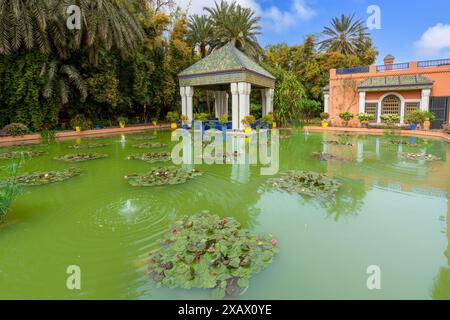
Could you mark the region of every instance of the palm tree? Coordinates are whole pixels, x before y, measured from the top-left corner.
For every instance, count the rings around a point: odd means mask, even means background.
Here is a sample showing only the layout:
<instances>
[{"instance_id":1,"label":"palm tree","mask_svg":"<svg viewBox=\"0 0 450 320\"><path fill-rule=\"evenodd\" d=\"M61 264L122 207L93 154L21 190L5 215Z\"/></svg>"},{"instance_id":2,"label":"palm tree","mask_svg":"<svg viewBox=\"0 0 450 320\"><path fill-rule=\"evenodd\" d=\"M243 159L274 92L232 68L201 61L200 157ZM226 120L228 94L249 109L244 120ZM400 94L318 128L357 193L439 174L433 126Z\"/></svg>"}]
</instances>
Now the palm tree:
<instances>
[{"instance_id":1,"label":"palm tree","mask_svg":"<svg viewBox=\"0 0 450 320\"><path fill-rule=\"evenodd\" d=\"M63 105L69 102L70 89L70 85L73 85L78 91L83 101L87 96L87 87L86 83L76 68L73 66L61 63L59 60L53 60L48 65L44 65L42 71L41 75L46 77L47 81L44 87L43 96L46 98L50 98L55 95L60 101L62 105Z\"/></svg>"},{"instance_id":2,"label":"palm tree","mask_svg":"<svg viewBox=\"0 0 450 320\"><path fill-rule=\"evenodd\" d=\"M263 51L258 42L257 37L260 33L261 28L259 24L260 18L256 16L255 12L248 8L244 8L234 2L230 4L223 0L221 0L220 4L216 2L214 7L205 9L209 14L213 28L214 40L212 44L213 48L221 47L230 41L240 50L257 59Z\"/></svg>"},{"instance_id":3,"label":"palm tree","mask_svg":"<svg viewBox=\"0 0 450 320\"><path fill-rule=\"evenodd\" d=\"M67 18L66 10L69 5L77 4L80 8L82 13L82 26L80 31L76 30L67 30L71 45L68 47L72 50L85 50L88 54L90 63L98 64L98 55L100 50L109 50L113 48L117 49L125 56L130 54L143 39L144 33L139 23L130 12L126 5L120 0L59 0L57 6L57 16L63 17L64 25Z\"/></svg>"},{"instance_id":4,"label":"palm tree","mask_svg":"<svg viewBox=\"0 0 450 320\"><path fill-rule=\"evenodd\" d=\"M209 19L206 15L198 16L199 15L194 15L189 18L188 25L187 35L187 39L190 44L192 48L198 48L202 59L207 55L208 51L208 47L210 46L212 39L213 29Z\"/></svg>"},{"instance_id":5,"label":"palm tree","mask_svg":"<svg viewBox=\"0 0 450 320\"><path fill-rule=\"evenodd\" d=\"M319 43L320 47L320 50L330 52L339 52L345 55L357 54L357 46L360 41L362 36L366 38L368 37L367 29L362 20L355 20L355 16L354 14L350 16L343 15L333 18L329 27L325 27L322 33L322 35L325 39Z\"/></svg>"},{"instance_id":6,"label":"palm tree","mask_svg":"<svg viewBox=\"0 0 450 320\"><path fill-rule=\"evenodd\" d=\"M50 47L47 34L49 15L49 1L39 0L0 0L0 54L9 54L23 49L30 50L37 48L42 52L49 53Z\"/></svg>"}]
</instances>

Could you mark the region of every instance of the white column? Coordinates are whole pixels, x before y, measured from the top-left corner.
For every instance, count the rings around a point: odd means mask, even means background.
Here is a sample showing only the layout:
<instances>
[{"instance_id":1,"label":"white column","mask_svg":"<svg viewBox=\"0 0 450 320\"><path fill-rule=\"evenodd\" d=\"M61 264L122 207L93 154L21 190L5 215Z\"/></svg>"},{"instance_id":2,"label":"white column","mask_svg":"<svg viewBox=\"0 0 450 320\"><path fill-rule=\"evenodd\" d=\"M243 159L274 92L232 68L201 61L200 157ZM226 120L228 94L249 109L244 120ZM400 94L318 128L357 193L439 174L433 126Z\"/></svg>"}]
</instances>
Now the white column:
<instances>
[{"instance_id":1,"label":"white column","mask_svg":"<svg viewBox=\"0 0 450 320\"><path fill-rule=\"evenodd\" d=\"M267 107L266 90L268 89L263 89L261 90L262 102L262 116L265 116L267 113Z\"/></svg>"},{"instance_id":2,"label":"white column","mask_svg":"<svg viewBox=\"0 0 450 320\"><path fill-rule=\"evenodd\" d=\"M239 96L238 83L231 83L232 104L232 129L234 130L238 130L239 128Z\"/></svg>"},{"instance_id":3,"label":"white column","mask_svg":"<svg viewBox=\"0 0 450 320\"><path fill-rule=\"evenodd\" d=\"M429 111L429 106L431 90L429 89L423 89L422 92L420 107L421 111Z\"/></svg>"},{"instance_id":4,"label":"white column","mask_svg":"<svg viewBox=\"0 0 450 320\"><path fill-rule=\"evenodd\" d=\"M229 96L227 92L223 92L223 98L222 113L221 112L222 116L224 114L228 114L228 104Z\"/></svg>"},{"instance_id":5,"label":"white column","mask_svg":"<svg viewBox=\"0 0 450 320\"><path fill-rule=\"evenodd\" d=\"M404 100L402 98L401 102L400 115L400 124L404 124L405 112L405 105L406 105Z\"/></svg>"},{"instance_id":6,"label":"white column","mask_svg":"<svg viewBox=\"0 0 450 320\"><path fill-rule=\"evenodd\" d=\"M329 113L329 94L324 94L324 112Z\"/></svg>"},{"instance_id":7,"label":"white column","mask_svg":"<svg viewBox=\"0 0 450 320\"><path fill-rule=\"evenodd\" d=\"M267 109L267 113L273 113L273 105L274 93L274 89L268 89L266 93L267 95L267 103L266 107Z\"/></svg>"},{"instance_id":8,"label":"white column","mask_svg":"<svg viewBox=\"0 0 450 320\"><path fill-rule=\"evenodd\" d=\"M243 121L244 117L250 114L250 97L251 85L248 83L240 82L242 83L238 83L239 99L239 130L244 130L244 126L242 123L242 119Z\"/></svg>"},{"instance_id":9,"label":"white column","mask_svg":"<svg viewBox=\"0 0 450 320\"><path fill-rule=\"evenodd\" d=\"M381 99L378 103L377 110L377 123L381 123L381 117L382 105L382 101Z\"/></svg>"},{"instance_id":10,"label":"white column","mask_svg":"<svg viewBox=\"0 0 450 320\"><path fill-rule=\"evenodd\" d=\"M182 106L182 110L181 111L182 115L187 116L186 101L186 92L185 87L180 87L181 101ZM192 120L191 118L190 120Z\"/></svg>"},{"instance_id":11,"label":"white column","mask_svg":"<svg viewBox=\"0 0 450 320\"><path fill-rule=\"evenodd\" d=\"M221 92L217 91L215 93L214 91L215 103L215 117L218 119L221 113L221 109L220 111L221 105L220 106L221 100Z\"/></svg>"},{"instance_id":12,"label":"white column","mask_svg":"<svg viewBox=\"0 0 450 320\"><path fill-rule=\"evenodd\" d=\"M359 95L359 113L365 113L366 96L366 92L360 92Z\"/></svg>"},{"instance_id":13,"label":"white column","mask_svg":"<svg viewBox=\"0 0 450 320\"><path fill-rule=\"evenodd\" d=\"M194 88L192 87L185 87L186 101L186 115L188 119L189 122L193 121L193 102Z\"/></svg>"}]
</instances>

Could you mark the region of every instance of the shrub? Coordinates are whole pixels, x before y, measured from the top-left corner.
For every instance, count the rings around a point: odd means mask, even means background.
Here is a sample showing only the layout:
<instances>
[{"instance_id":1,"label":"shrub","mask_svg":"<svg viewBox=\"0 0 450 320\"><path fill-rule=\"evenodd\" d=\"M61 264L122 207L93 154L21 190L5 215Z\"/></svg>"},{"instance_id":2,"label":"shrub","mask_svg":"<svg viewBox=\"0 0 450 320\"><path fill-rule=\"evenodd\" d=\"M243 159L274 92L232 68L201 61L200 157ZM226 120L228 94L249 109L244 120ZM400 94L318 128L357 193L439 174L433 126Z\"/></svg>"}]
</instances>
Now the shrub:
<instances>
[{"instance_id":1,"label":"shrub","mask_svg":"<svg viewBox=\"0 0 450 320\"><path fill-rule=\"evenodd\" d=\"M30 131L27 126L21 123L12 123L10 124L5 126L3 129L5 131L7 135L15 137L16 136L22 136L28 134Z\"/></svg>"},{"instance_id":2,"label":"shrub","mask_svg":"<svg viewBox=\"0 0 450 320\"><path fill-rule=\"evenodd\" d=\"M313 118L317 116L320 112L322 109L322 105L319 101L306 99L301 101L301 109L300 111L303 118L308 120Z\"/></svg>"},{"instance_id":3,"label":"shrub","mask_svg":"<svg viewBox=\"0 0 450 320\"><path fill-rule=\"evenodd\" d=\"M122 123L127 124L129 123L129 119L126 117L125 117L121 116L123 117L118 117L117 120L119 124Z\"/></svg>"},{"instance_id":4,"label":"shrub","mask_svg":"<svg viewBox=\"0 0 450 320\"><path fill-rule=\"evenodd\" d=\"M320 118L323 120L326 120L330 118L330 117L329 113L325 112L323 112L320 114Z\"/></svg>"},{"instance_id":5,"label":"shrub","mask_svg":"<svg viewBox=\"0 0 450 320\"><path fill-rule=\"evenodd\" d=\"M358 116L359 121L362 122L366 122L367 120L367 122L375 119L375 115L366 113L359 113Z\"/></svg>"},{"instance_id":6,"label":"shrub","mask_svg":"<svg viewBox=\"0 0 450 320\"><path fill-rule=\"evenodd\" d=\"M435 114L429 111L425 111L424 113L423 111L423 116L425 121L427 120L431 122L433 122L436 118Z\"/></svg>"},{"instance_id":7,"label":"shrub","mask_svg":"<svg viewBox=\"0 0 450 320\"><path fill-rule=\"evenodd\" d=\"M75 116L70 120L70 124L72 128L79 127L83 130L91 129L93 128L93 124L91 120L86 118L84 115L81 115L79 114Z\"/></svg>"},{"instance_id":8,"label":"shrub","mask_svg":"<svg viewBox=\"0 0 450 320\"><path fill-rule=\"evenodd\" d=\"M389 125L392 125L399 122L400 120L400 116L395 114L382 114L380 117L382 121Z\"/></svg>"},{"instance_id":9,"label":"shrub","mask_svg":"<svg viewBox=\"0 0 450 320\"><path fill-rule=\"evenodd\" d=\"M260 104L255 103L251 103L250 106L250 113L254 115L255 115L255 117L259 119L260 118L262 117L262 105Z\"/></svg>"},{"instance_id":10,"label":"shrub","mask_svg":"<svg viewBox=\"0 0 450 320\"><path fill-rule=\"evenodd\" d=\"M348 122L354 118L354 114L350 112L344 112L339 114L339 117L346 122Z\"/></svg>"},{"instance_id":11,"label":"shrub","mask_svg":"<svg viewBox=\"0 0 450 320\"><path fill-rule=\"evenodd\" d=\"M228 123L229 117L228 119L228 114L222 114L221 117L220 115L218 120L221 125L224 125Z\"/></svg>"},{"instance_id":12,"label":"shrub","mask_svg":"<svg viewBox=\"0 0 450 320\"><path fill-rule=\"evenodd\" d=\"M269 126L272 125L275 120L273 114L269 113L270 114L266 114L262 119L261 122L265 125Z\"/></svg>"},{"instance_id":13,"label":"shrub","mask_svg":"<svg viewBox=\"0 0 450 320\"><path fill-rule=\"evenodd\" d=\"M180 116L178 112L168 112L166 117L167 121L174 123L178 121L180 118Z\"/></svg>"},{"instance_id":14,"label":"shrub","mask_svg":"<svg viewBox=\"0 0 450 320\"><path fill-rule=\"evenodd\" d=\"M209 117L209 115L205 113L198 113L194 114L194 120L201 121L207 121Z\"/></svg>"},{"instance_id":15,"label":"shrub","mask_svg":"<svg viewBox=\"0 0 450 320\"><path fill-rule=\"evenodd\" d=\"M405 122L408 123L420 124L422 125L425 121L429 120L430 122L434 121L436 117L435 117L434 113L426 111L416 110L408 112L405 116Z\"/></svg>"}]
</instances>

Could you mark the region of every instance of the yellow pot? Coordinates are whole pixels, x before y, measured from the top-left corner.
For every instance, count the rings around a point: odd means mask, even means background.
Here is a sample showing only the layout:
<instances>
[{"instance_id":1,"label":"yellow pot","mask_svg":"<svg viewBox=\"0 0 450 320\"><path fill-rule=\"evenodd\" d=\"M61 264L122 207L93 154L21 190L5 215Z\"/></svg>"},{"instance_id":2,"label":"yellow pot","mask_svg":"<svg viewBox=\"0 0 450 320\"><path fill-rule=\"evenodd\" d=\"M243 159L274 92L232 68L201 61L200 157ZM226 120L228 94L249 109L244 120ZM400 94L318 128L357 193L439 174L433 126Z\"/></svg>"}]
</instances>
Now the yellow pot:
<instances>
[{"instance_id":1,"label":"yellow pot","mask_svg":"<svg viewBox=\"0 0 450 320\"><path fill-rule=\"evenodd\" d=\"M171 123L171 129L177 129L177 127L178 127L176 123Z\"/></svg>"},{"instance_id":2,"label":"yellow pot","mask_svg":"<svg viewBox=\"0 0 450 320\"><path fill-rule=\"evenodd\" d=\"M277 127L277 126L276 122L273 122L272 125L272 129L278 128Z\"/></svg>"},{"instance_id":3,"label":"yellow pot","mask_svg":"<svg viewBox=\"0 0 450 320\"><path fill-rule=\"evenodd\" d=\"M153 126L156 126L157 125L157 121L152 121Z\"/></svg>"},{"instance_id":4,"label":"yellow pot","mask_svg":"<svg viewBox=\"0 0 450 320\"><path fill-rule=\"evenodd\" d=\"M246 134L251 134L252 132L252 128L250 126L246 126L244 130Z\"/></svg>"},{"instance_id":5,"label":"yellow pot","mask_svg":"<svg viewBox=\"0 0 450 320\"><path fill-rule=\"evenodd\" d=\"M76 133L77 132L81 132L81 127L77 126L75 128Z\"/></svg>"},{"instance_id":6,"label":"yellow pot","mask_svg":"<svg viewBox=\"0 0 450 320\"><path fill-rule=\"evenodd\" d=\"M119 122L120 129L121 127L122 129L126 127L126 123L124 122Z\"/></svg>"},{"instance_id":7,"label":"yellow pot","mask_svg":"<svg viewBox=\"0 0 450 320\"><path fill-rule=\"evenodd\" d=\"M322 127L328 127L329 125L329 123L327 122L322 122Z\"/></svg>"}]
</instances>

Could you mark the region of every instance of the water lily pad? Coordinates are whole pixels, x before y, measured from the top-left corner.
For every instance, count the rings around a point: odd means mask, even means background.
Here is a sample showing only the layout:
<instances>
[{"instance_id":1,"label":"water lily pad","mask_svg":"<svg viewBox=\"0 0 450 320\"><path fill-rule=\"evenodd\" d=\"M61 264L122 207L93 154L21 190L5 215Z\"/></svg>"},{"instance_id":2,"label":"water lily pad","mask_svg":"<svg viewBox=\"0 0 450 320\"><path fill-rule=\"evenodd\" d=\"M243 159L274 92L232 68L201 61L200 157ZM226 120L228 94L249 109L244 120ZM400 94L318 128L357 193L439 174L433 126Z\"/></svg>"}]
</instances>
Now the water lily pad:
<instances>
[{"instance_id":1,"label":"water lily pad","mask_svg":"<svg viewBox=\"0 0 450 320\"><path fill-rule=\"evenodd\" d=\"M4 160L16 158L20 157L22 154L24 158L33 158L45 155L48 153L41 151L9 151L11 152L0 153L0 160Z\"/></svg>"},{"instance_id":2,"label":"water lily pad","mask_svg":"<svg viewBox=\"0 0 450 320\"><path fill-rule=\"evenodd\" d=\"M150 277L159 287L191 289L196 288L212 289L213 298L220 299L227 295L234 296L244 293L249 284L251 277L260 272L271 263L273 258L278 251L277 242L271 235L261 235L253 234L248 230L242 228L240 223L233 218L223 218L207 213L203 213L188 217L184 217L169 230L162 240L159 248L150 253L148 271Z\"/></svg>"},{"instance_id":3,"label":"water lily pad","mask_svg":"<svg viewBox=\"0 0 450 320\"><path fill-rule=\"evenodd\" d=\"M133 174L125 176L125 179L133 186L138 186L145 187L150 186L173 185L185 183L193 178L202 174L196 170L184 170L180 168L172 167L168 167L166 168L158 168L151 171L146 174L138 175L140 174Z\"/></svg>"},{"instance_id":4,"label":"water lily pad","mask_svg":"<svg viewBox=\"0 0 450 320\"><path fill-rule=\"evenodd\" d=\"M106 154L94 153L79 153L77 154L69 154L61 156L54 157L55 160L58 160L66 162L80 162L98 159L109 157L110 156Z\"/></svg>"},{"instance_id":5,"label":"water lily pad","mask_svg":"<svg viewBox=\"0 0 450 320\"><path fill-rule=\"evenodd\" d=\"M323 141L324 145L325 144L340 146L352 146L354 145L350 142L346 142L333 140L329 140L327 141Z\"/></svg>"},{"instance_id":6,"label":"water lily pad","mask_svg":"<svg viewBox=\"0 0 450 320\"><path fill-rule=\"evenodd\" d=\"M59 182L67 180L74 177L78 176L83 172L77 168L70 168L62 171L37 172L29 174L24 174L18 177L17 178L18 184L25 186L36 186Z\"/></svg>"},{"instance_id":7,"label":"water lily pad","mask_svg":"<svg viewBox=\"0 0 450 320\"><path fill-rule=\"evenodd\" d=\"M104 143L88 143L86 144L78 144L69 146L69 148L74 149L85 149L98 148L103 147L110 146L110 144Z\"/></svg>"},{"instance_id":8,"label":"water lily pad","mask_svg":"<svg viewBox=\"0 0 450 320\"><path fill-rule=\"evenodd\" d=\"M389 140L388 143L394 145L402 145L414 147L420 146L416 143L411 143L405 140Z\"/></svg>"},{"instance_id":9,"label":"water lily pad","mask_svg":"<svg viewBox=\"0 0 450 320\"><path fill-rule=\"evenodd\" d=\"M134 147L143 149L144 148L161 148L169 146L167 144L159 143L141 143L143 144L139 144L132 146Z\"/></svg>"},{"instance_id":10,"label":"water lily pad","mask_svg":"<svg viewBox=\"0 0 450 320\"><path fill-rule=\"evenodd\" d=\"M410 160L416 160L433 161L437 161L441 160L440 158L434 155L422 153L401 153L400 156L401 159Z\"/></svg>"},{"instance_id":11,"label":"water lily pad","mask_svg":"<svg viewBox=\"0 0 450 320\"><path fill-rule=\"evenodd\" d=\"M321 161L340 161L347 162L351 161L350 159L336 155L327 153L323 153L315 152L312 156Z\"/></svg>"},{"instance_id":12,"label":"water lily pad","mask_svg":"<svg viewBox=\"0 0 450 320\"><path fill-rule=\"evenodd\" d=\"M154 153L147 153L130 155L126 158L129 160L140 160L145 161L150 163L165 162L171 161L171 153L169 152L158 152Z\"/></svg>"},{"instance_id":13,"label":"water lily pad","mask_svg":"<svg viewBox=\"0 0 450 320\"><path fill-rule=\"evenodd\" d=\"M339 134L335 134L334 136L342 138L350 138L355 137L355 135L350 133L337 133Z\"/></svg>"},{"instance_id":14,"label":"water lily pad","mask_svg":"<svg viewBox=\"0 0 450 320\"><path fill-rule=\"evenodd\" d=\"M336 180L325 175L314 172L296 171L286 171L281 173L279 178L269 179L268 183L269 185L278 189L292 193L296 193L314 197L321 197L326 198L334 196L336 192L340 189L341 183Z\"/></svg>"},{"instance_id":15,"label":"water lily pad","mask_svg":"<svg viewBox=\"0 0 450 320\"><path fill-rule=\"evenodd\" d=\"M132 140L142 141L153 140L157 138L156 136L136 136L132 138L134 139Z\"/></svg>"}]
</instances>

